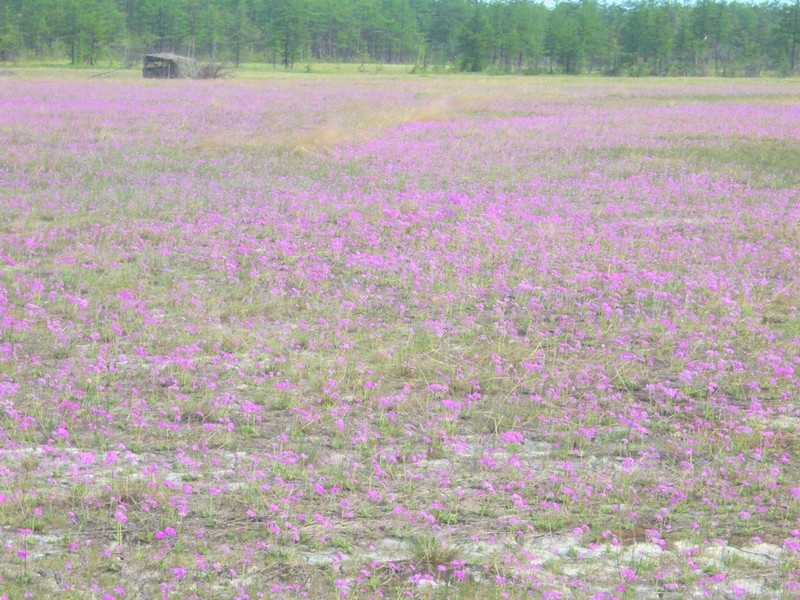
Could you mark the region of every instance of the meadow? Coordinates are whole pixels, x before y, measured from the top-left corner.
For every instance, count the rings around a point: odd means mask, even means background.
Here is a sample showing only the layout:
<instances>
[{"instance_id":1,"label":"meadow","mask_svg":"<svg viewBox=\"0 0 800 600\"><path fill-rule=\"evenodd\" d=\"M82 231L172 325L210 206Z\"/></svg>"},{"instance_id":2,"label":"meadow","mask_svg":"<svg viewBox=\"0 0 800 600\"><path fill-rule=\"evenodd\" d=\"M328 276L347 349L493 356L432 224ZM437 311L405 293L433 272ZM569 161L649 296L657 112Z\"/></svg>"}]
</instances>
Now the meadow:
<instances>
[{"instance_id":1,"label":"meadow","mask_svg":"<svg viewBox=\"0 0 800 600\"><path fill-rule=\"evenodd\" d=\"M399 75L394 73L251 75L223 81L161 81L8 70L0 79L0 597L118 600L164 598L523 598L562 599L797 598L800 590L800 86L796 80L629 80Z\"/></svg>"}]
</instances>

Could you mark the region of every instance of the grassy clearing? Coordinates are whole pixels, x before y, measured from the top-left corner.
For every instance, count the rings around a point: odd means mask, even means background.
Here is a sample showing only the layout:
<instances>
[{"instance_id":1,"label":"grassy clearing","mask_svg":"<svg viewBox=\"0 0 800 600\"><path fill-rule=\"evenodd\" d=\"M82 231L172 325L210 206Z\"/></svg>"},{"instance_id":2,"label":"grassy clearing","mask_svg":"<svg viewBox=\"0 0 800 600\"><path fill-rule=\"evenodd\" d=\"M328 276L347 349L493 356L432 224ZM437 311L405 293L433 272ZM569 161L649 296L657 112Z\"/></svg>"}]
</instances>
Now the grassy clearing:
<instances>
[{"instance_id":1,"label":"grassy clearing","mask_svg":"<svg viewBox=\"0 0 800 600\"><path fill-rule=\"evenodd\" d=\"M144 82L127 77L91 82L94 102L87 108L85 81L30 71L0 89L0 141L12 150L3 163L3 215L0 221L0 453L1 593L38 598L261 597L685 597L705 593L734 597L791 597L797 584L798 325L800 238L792 157L797 151L791 82L455 77L408 77L392 73L255 74L225 82Z\"/></svg>"}]
</instances>

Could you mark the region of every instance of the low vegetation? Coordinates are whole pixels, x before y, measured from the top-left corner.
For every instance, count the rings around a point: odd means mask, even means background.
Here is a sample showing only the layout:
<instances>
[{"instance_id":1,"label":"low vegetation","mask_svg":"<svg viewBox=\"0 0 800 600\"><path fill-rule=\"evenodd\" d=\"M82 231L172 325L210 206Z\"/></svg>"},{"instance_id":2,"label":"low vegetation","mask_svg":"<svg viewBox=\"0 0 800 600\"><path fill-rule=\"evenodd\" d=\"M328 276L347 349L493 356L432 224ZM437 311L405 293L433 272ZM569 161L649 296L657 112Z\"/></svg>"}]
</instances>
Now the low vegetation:
<instances>
[{"instance_id":1,"label":"low vegetation","mask_svg":"<svg viewBox=\"0 0 800 600\"><path fill-rule=\"evenodd\" d=\"M447 77L277 76L222 81L38 78L25 72L0 85L0 397L0 598L579 598L796 597L800 583L799 401L800 211L795 164L800 163L800 120L792 82Z\"/></svg>"}]
</instances>

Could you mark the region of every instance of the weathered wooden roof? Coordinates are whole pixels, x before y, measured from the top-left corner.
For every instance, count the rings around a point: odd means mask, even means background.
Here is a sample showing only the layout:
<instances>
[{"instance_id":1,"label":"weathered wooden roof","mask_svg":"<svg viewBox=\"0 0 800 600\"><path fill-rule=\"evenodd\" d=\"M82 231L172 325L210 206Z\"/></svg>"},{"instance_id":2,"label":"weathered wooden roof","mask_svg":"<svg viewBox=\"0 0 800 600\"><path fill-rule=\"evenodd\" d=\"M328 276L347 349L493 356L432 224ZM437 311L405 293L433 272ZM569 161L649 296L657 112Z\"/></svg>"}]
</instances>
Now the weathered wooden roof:
<instances>
[{"instance_id":1,"label":"weathered wooden roof","mask_svg":"<svg viewBox=\"0 0 800 600\"><path fill-rule=\"evenodd\" d=\"M171 53L150 53L145 55L145 64L149 61L160 61L169 62L175 65L178 77L195 78L198 73L198 66L195 60L191 58Z\"/></svg>"}]
</instances>

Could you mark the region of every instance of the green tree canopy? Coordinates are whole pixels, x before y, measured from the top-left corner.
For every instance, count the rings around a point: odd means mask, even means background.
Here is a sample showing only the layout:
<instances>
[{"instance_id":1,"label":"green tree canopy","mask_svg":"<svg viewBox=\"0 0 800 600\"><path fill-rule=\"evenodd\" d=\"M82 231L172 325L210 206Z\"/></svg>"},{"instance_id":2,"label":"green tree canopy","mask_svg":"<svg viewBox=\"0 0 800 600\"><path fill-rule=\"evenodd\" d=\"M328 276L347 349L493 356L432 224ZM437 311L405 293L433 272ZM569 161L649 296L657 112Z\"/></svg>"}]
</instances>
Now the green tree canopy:
<instances>
[{"instance_id":1,"label":"green tree canopy","mask_svg":"<svg viewBox=\"0 0 800 600\"><path fill-rule=\"evenodd\" d=\"M62 55L74 63L90 64L153 51L166 51L230 61L266 61L289 69L299 60L411 63L474 71L490 68L507 72L602 73L640 75L756 75L764 73L791 75L800 71L800 0L772 0L764 4L735 0L631 0L626 3L601 4L596 0L563 0L548 8L539 0L197 0L0 0L0 58L4 61Z\"/></svg>"}]
</instances>

